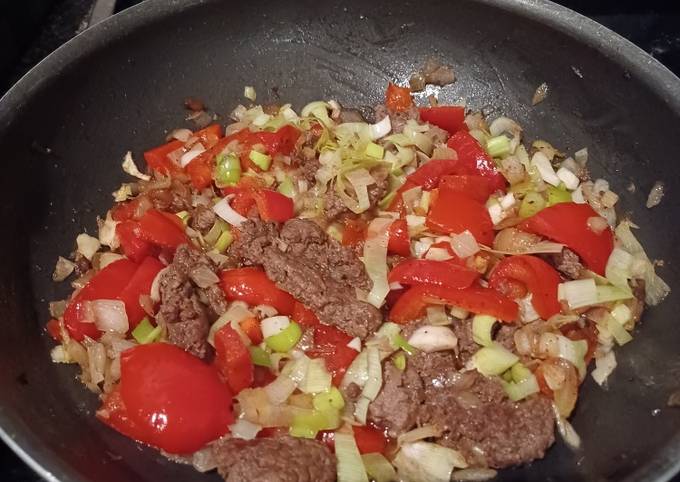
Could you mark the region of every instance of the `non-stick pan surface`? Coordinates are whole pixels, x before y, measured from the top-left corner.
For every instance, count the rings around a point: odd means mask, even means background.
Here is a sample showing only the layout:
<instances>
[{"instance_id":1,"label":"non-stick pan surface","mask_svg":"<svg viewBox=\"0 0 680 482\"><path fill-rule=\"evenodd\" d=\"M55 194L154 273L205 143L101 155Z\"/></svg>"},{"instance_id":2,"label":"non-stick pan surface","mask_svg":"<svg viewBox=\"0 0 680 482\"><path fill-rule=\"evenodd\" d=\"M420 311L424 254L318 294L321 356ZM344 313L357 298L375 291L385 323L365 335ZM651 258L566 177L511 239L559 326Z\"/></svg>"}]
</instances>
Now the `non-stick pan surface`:
<instances>
[{"instance_id":1,"label":"non-stick pan surface","mask_svg":"<svg viewBox=\"0 0 680 482\"><path fill-rule=\"evenodd\" d=\"M0 219L0 425L5 439L48 480L113 482L218 480L216 475L199 475L190 467L175 464L111 431L92 417L98 401L75 381L72 367L51 365L48 354L51 343L41 330L48 317L46 301L65 297L68 287L52 284L50 277L56 256L70 252L75 235L85 229L94 232L96 215L112 203L110 194L125 178L119 164L126 149L137 153L162 141L168 129L185 125L182 101L186 96L198 97L223 116L242 99L243 85L255 85L260 101L292 101L298 107L311 100L335 98L345 105L368 105L380 102L387 80L402 81L429 56L437 56L455 68L459 81L441 90L440 99L445 102L466 98L470 107L495 115L506 114L521 122L528 138L545 138L567 152L588 146L593 176L605 175L622 195L621 206L641 227L640 236L653 257L665 259L662 275L674 289L679 289L678 254L680 119L680 81L646 54L606 29L574 13L547 2L497 0L479 1L439 1L349 0L340 5L317 1L275 2L166 1L152 0L101 23L65 45L29 73L0 103L0 153L2 157ZM674 292L664 304L647 312L634 342L617 351L619 366L605 392L587 380L573 421L584 447L575 453L559 442L541 462L501 473L499 480L666 480L680 464L680 410L666 407L667 396L680 387L679 294ZM649 188L658 179L666 182L667 194L660 206L648 211L643 205ZM547 100L534 108L529 105L534 89L545 81L551 87ZM626 189L632 182L637 188L632 194Z\"/></svg>"}]
</instances>

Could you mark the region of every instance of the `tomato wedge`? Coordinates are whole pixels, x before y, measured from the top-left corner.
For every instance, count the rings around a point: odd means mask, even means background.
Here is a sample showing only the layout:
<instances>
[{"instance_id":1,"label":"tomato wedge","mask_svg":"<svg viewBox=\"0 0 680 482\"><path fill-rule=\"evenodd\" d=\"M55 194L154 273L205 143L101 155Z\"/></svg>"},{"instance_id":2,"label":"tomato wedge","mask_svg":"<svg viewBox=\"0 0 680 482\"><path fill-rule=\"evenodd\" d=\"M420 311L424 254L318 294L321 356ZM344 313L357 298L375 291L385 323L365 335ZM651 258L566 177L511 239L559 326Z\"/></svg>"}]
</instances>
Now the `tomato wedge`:
<instances>
[{"instance_id":1,"label":"tomato wedge","mask_svg":"<svg viewBox=\"0 0 680 482\"><path fill-rule=\"evenodd\" d=\"M228 324L215 333L214 341L215 343L215 357L214 364L220 373L225 379L231 390L234 395L238 394L242 390L251 386L254 380L254 367L250 353L240 336L229 324Z\"/></svg>"},{"instance_id":2,"label":"tomato wedge","mask_svg":"<svg viewBox=\"0 0 680 482\"><path fill-rule=\"evenodd\" d=\"M453 134L462 129L467 129L465 122L465 108L460 106L438 106L434 107L427 107L419 108L420 118L424 121L437 126L449 132L449 134Z\"/></svg>"},{"instance_id":3,"label":"tomato wedge","mask_svg":"<svg viewBox=\"0 0 680 482\"><path fill-rule=\"evenodd\" d=\"M262 304L274 307L281 314L290 316L293 312L295 303L295 299L289 294L279 289L266 275L261 269L252 267L233 269L220 272L220 285L228 300L241 300L253 306Z\"/></svg>"},{"instance_id":4,"label":"tomato wedge","mask_svg":"<svg viewBox=\"0 0 680 482\"><path fill-rule=\"evenodd\" d=\"M606 264L613 249L613 235L609 226L600 233L593 232L588 225L588 219L599 216L589 204L567 203L561 203L545 208L519 225L520 229L543 236L557 242L564 244L579 255L587 267L599 275L604 275Z\"/></svg>"},{"instance_id":5,"label":"tomato wedge","mask_svg":"<svg viewBox=\"0 0 680 482\"><path fill-rule=\"evenodd\" d=\"M394 267L389 274L388 280L391 284L395 282L409 285L420 284L430 284L445 287L451 289L460 289L470 287L474 281L478 279L480 274L477 272L461 266L455 262L439 261L423 259L407 259Z\"/></svg>"},{"instance_id":6,"label":"tomato wedge","mask_svg":"<svg viewBox=\"0 0 680 482\"><path fill-rule=\"evenodd\" d=\"M435 232L445 234L460 233L468 229L479 243L489 246L493 243L494 235L493 224L486 208L482 203L464 194L449 189L442 186L439 190L438 196L431 208L426 219L426 225Z\"/></svg>"},{"instance_id":7,"label":"tomato wedge","mask_svg":"<svg viewBox=\"0 0 680 482\"><path fill-rule=\"evenodd\" d=\"M441 305L445 304L455 306L477 314L485 314L493 316L500 320L510 322L516 320L518 313L518 307L516 303L494 290L474 285L463 289L455 290L433 285L417 285L405 292L396 302L390 311L389 317L391 321L401 324L420 318L424 316L428 305Z\"/></svg>"},{"instance_id":8,"label":"tomato wedge","mask_svg":"<svg viewBox=\"0 0 680 482\"><path fill-rule=\"evenodd\" d=\"M532 295L532 305L541 318L546 320L561 311L561 307L557 297L557 289L561 279L557 271L546 262L536 257L528 255L507 256L494 267L489 280L489 286L504 293L503 283L510 279L523 283Z\"/></svg>"},{"instance_id":9,"label":"tomato wedge","mask_svg":"<svg viewBox=\"0 0 680 482\"><path fill-rule=\"evenodd\" d=\"M97 415L102 421L117 430L140 441L174 454L189 454L228 432L228 426L233 422L232 405L232 395L226 385L221 382L216 369L176 346L164 343L152 343L131 348L121 353L121 370L120 391L110 394Z\"/></svg>"}]
</instances>

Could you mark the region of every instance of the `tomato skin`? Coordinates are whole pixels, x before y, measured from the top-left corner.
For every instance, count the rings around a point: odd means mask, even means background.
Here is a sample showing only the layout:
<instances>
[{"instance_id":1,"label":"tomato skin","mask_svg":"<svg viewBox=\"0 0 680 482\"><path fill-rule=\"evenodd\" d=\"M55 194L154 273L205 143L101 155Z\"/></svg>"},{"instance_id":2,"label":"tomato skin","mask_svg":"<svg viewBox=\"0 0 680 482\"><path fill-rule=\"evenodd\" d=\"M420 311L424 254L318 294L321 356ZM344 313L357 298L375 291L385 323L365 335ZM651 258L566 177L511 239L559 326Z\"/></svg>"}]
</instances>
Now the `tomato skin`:
<instances>
[{"instance_id":1,"label":"tomato skin","mask_svg":"<svg viewBox=\"0 0 680 482\"><path fill-rule=\"evenodd\" d=\"M412 106L413 102L411 96L411 89L404 87L400 87L390 82L387 87L385 99L385 104L390 111L401 112L406 110Z\"/></svg>"},{"instance_id":2,"label":"tomato skin","mask_svg":"<svg viewBox=\"0 0 680 482\"><path fill-rule=\"evenodd\" d=\"M387 446L388 441L383 430L370 426L363 426L355 425L352 428L359 451L361 454L372 453L384 453Z\"/></svg>"},{"instance_id":3,"label":"tomato skin","mask_svg":"<svg viewBox=\"0 0 680 482\"><path fill-rule=\"evenodd\" d=\"M268 189L260 189L262 190L253 191L252 195L257 206L261 219L265 221L284 222L290 219L294 216L294 203L292 199L278 192Z\"/></svg>"},{"instance_id":4,"label":"tomato skin","mask_svg":"<svg viewBox=\"0 0 680 482\"><path fill-rule=\"evenodd\" d=\"M124 288L118 296L118 298L125 303L130 329L134 329L138 324L147 314L142 307L139 300L141 295L148 295L151 290L151 286L156 276L165 266L157 259L153 257L146 257L139 265L137 269Z\"/></svg>"},{"instance_id":5,"label":"tomato skin","mask_svg":"<svg viewBox=\"0 0 680 482\"><path fill-rule=\"evenodd\" d=\"M541 318L546 320L561 311L561 307L557 297L557 290L561 279L557 271L546 262L534 256L528 255L505 256L494 268L489 279L489 286L495 289L499 288L505 280L519 281L525 285L528 291L532 293L532 305Z\"/></svg>"},{"instance_id":6,"label":"tomato skin","mask_svg":"<svg viewBox=\"0 0 680 482\"><path fill-rule=\"evenodd\" d=\"M320 322L314 312L306 307L302 303L295 301L292 315L292 319L299 324L308 328L314 327L320 324Z\"/></svg>"},{"instance_id":7,"label":"tomato skin","mask_svg":"<svg viewBox=\"0 0 680 482\"><path fill-rule=\"evenodd\" d=\"M465 122L465 108L460 106L438 106L436 107L419 108L420 118L424 121L437 126L449 132L449 134L453 134L462 129L467 129Z\"/></svg>"},{"instance_id":8,"label":"tomato skin","mask_svg":"<svg viewBox=\"0 0 680 482\"><path fill-rule=\"evenodd\" d=\"M121 259L110 264L96 274L70 301L64 313L64 324L71 337L77 341L81 341L87 336L96 340L102 335L93 323L83 322L83 302L101 299L116 299L127 285L137 270L137 265L132 261L125 259Z\"/></svg>"},{"instance_id":9,"label":"tomato skin","mask_svg":"<svg viewBox=\"0 0 680 482\"><path fill-rule=\"evenodd\" d=\"M117 394L104 403L115 408L113 417L100 411L98 417L113 428L140 441L174 454L189 454L228 432L228 426L233 422L232 405L232 396L227 387L220 381L217 370L176 346L164 343L152 343L133 347L123 352L121 358L120 399Z\"/></svg>"},{"instance_id":10,"label":"tomato skin","mask_svg":"<svg viewBox=\"0 0 680 482\"><path fill-rule=\"evenodd\" d=\"M432 206L426 219L426 225L435 232L444 234L459 233L468 230L472 233L478 242L490 246L493 242L494 236L493 225L486 207L478 201L458 192L441 187L437 199Z\"/></svg>"},{"instance_id":11,"label":"tomato skin","mask_svg":"<svg viewBox=\"0 0 680 482\"><path fill-rule=\"evenodd\" d=\"M214 341L216 354L214 364L220 373L225 379L233 394L236 395L242 390L252 385L254 378L254 367L250 353L240 336L229 324L228 324L215 333Z\"/></svg>"},{"instance_id":12,"label":"tomato skin","mask_svg":"<svg viewBox=\"0 0 680 482\"><path fill-rule=\"evenodd\" d=\"M498 171L493 160L475 138L466 131L458 131L448 139L447 145L456 151L458 158L460 174L477 174L489 178L493 184L494 190L505 190L507 182L502 174Z\"/></svg>"},{"instance_id":13,"label":"tomato skin","mask_svg":"<svg viewBox=\"0 0 680 482\"><path fill-rule=\"evenodd\" d=\"M411 247L407 223L405 219L401 218L395 220L389 227L388 249L388 253L407 257L411 256Z\"/></svg>"},{"instance_id":14,"label":"tomato skin","mask_svg":"<svg viewBox=\"0 0 680 482\"><path fill-rule=\"evenodd\" d=\"M390 310L389 319L395 323L402 324L424 316L426 307L433 304L438 305L446 304L456 306L474 313L491 315L502 321L510 322L516 320L518 313L518 307L516 303L494 290L474 285L463 289L455 290L433 285L418 285L411 288L401 296Z\"/></svg>"},{"instance_id":15,"label":"tomato skin","mask_svg":"<svg viewBox=\"0 0 680 482\"><path fill-rule=\"evenodd\" d=\"M461 174L457 175L446 175L441 178L440 184L440 188L461 193L481 203L485 203L491 195L495 191L493 181L489 178L478 175L472 175Z\"/></svg>"},{"instance_id":16,"label":"tomato skin","mask_svg":"<svg viewBox=\"0 0 680 482\"><path fill-rule=\"evenodd\" d=\"M450 263L446 261L439 261L423 259L407 259L395 266L390 272L388 276L388 280L391 284L395 282L409 285L418 284L431 284L446 287L450 289L460 289L470 287L473 282L479 278L479 273L461 266L457 262Z\"/></svg>"},{"instance_id":17,"label":"tomato skin","mask_svg":"<svg viewBox=\"0 0 680 482\"><path fill-rule=\"evenodd\" d=\"M141 240L154 244L163 248L174 249L179 245L188 243L188 239L185 233L180 219L174 215L153 209L150 209L140 218L138 228L136 232Z\"/></svg>"},{"instance_id":18,"label":"tomato skin","mask_svg":"<svg viewBox=\"0 0 680 482\"><path fill-rule=\"evenodd\" d=\"M291 315L294 309L295 301L291 295L279 289L266 275L261 269L252 267L233 269L220 272L220 285L228 301L241 300L253 306L263 304L273 306L281 315Z\"/></svg>"},{"instance_id":19,"label":"tomato skin","mask_svg":"<svg viewBox=\"0 0 680 482\"><path fill-rule=\"evenodd\" d=\"M609 227L600 233L596 233L588 227L588 218L599 216L590 205L568 202L553 205L545 208L523 222L518 227L523 230L545 237L557 242L562 243L578 254L588 268L600 275L604 275L607 261L613 249L613 234Z\"/></svg>"},{"instance_id":20,"label":"tomato skin","mask_svg":"<svg viewBox=\"0 0 680 482\"><path fill-rule=\"evenodd\" d=\"M345 372L359 352L347 346L347 345L353 338L335 327L320 324L314 328L314 347L305 353L312 358L323 358L327 369L333 376L332 381L333 385L338 386L341 382Z\"/></svg>"}]
</instances>

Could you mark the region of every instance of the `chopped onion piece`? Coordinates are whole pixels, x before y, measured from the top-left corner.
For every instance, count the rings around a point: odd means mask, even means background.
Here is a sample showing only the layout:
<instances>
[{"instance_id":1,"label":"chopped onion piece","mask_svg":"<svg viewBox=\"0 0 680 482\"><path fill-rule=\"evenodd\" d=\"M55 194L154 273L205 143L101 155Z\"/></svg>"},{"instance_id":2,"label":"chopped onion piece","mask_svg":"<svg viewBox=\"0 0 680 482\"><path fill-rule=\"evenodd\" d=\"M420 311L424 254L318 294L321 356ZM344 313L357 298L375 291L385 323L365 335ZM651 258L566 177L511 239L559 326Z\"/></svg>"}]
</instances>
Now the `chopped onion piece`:
<instances>
[{"instance_id":1,"label":"chopped onion piece","mask_svg":"<svg viewBox=\"0 0 680 482\"><path fill-rule=\"evenodd\" d=\"M586 201L583 194L582 188L579 184L578 188L572 192L572 201L575 203L580 204L584 204L587 202Z\"/></svg>"},{"instance_id":2,"label":"chopped onion piece","mask_svg":"<svg viewBox=\"0 0 680 482\"><path fill-rule=\"evenodd\" d=\"M95 253L100 249L101 245L98 239L84 233L81 234L76 237L77 251L90 261L91 261Z\"/></svg>"},{"instance_id":3,"label":"chopped onion piece","mask_svg":"<svg viewBox=\"0 0 680 482\"><path fill-rule=\"evenodd\" d=\"M504 372L515 364L519 359L516 355L497 343L480 348L473 356L472 360L475 368L482 374L486 376L498 375Z\"/></svg>"},{"instance_id":4,"label":"chopped onion piece","mask_svg":"<svg viewBox=\"0 0 680 482\"><path fill-rule=\"evenodd\" d=\"M122 165L123 171L132 176L145 181L148 181L152 178L148 175L140 172L133 159L130 151L126 151Z\"/></svg>"},{"instance_id":5,"label":"chopped onion piece","mask_svg":"<svg viewBox=\"0 0 680 482\"><path fill-rule=\"evenodd\" d=\"M153 301L157 302L161 301L160 290L160 282L163 275L167 272L170 267L168 266L159 271L153 281L151 287L150 292L150 296Z\"/></svg>"},{"instance_id":6,"label":"chopped onion piece","mask_svg":"<svg viewBox=\"0 0 680 482\"><path fill-rule=\"evenodd\" d=\"M576 175L570 170L564 167L560 167L556 174L558 178L562 181L567 189L572 191L576 189L579 185L580 181Z\"/></svg>"},{"instance_id":7,"label":"chopped onion piece","mask_svg":"<svg viewBox=\"0 0 680 482\"><path fill-rule=\"evenodd\" d=\"M634 258L631 254L619 247L614 247L607 262L605 270L605 276L613 285L622 289L629 289L628 281L632 276L632 270Z\"/></svg>"},{"instance_id":8,"label":"chopped onion piece","mask_svg":"<svg viewBox=\"0 0 680 482\"><path fill-rule=\"evenodd\" d=\"M657 206L661 201L663 197L664 193L664 183L661 181L656 181L651 189L646 202L646 207L651 208Z\"/></svg>"},{"instance_id":9,"label":"chopped onion piece","mask_svg":"<svg viewBox=\"0 0 680 482\"><path fill-rule=\"evenodd\" d=\"M533 95L532 100L532 107L544 101L548 94L548 84L544 82L537 87Z\"/></svg>"},{"instance_id":10,"label":"chopped onion piece","mask_svg":"<svg viewBox=\"0 0 680 482\"><path fill-rule=\"evenodd\" d=\"M458 257L462 258L466 258L479 252L480 248L475 238L469 230L466 230L459 234L452 234L450 242L453 250Z\"/></svg>"},{"instance_id":11,"label":"chopped onion piece","mask_svg":"<svg viewBox=\"0 0 680 482\"><path fill-rule=\"evenodd\" d=\"M191 149L183 154L182 155L179 162L182 168L187 166L190 162L202 153L205 152L205 148L203 147L201 143L196 143Z\"/></svg>"},{"instance_id":12,"label":"chopped onion piece","mask_svg":"<svg viewBox=\"0 0 680 482\"><path fill-rule=\"evenodd\" d=\"M98 236L99 241L103 245L108 246L112 249L117 249L119 246L119 240L116 234L116 227L118 224L118 222L113 220L111 216L111 212L109 211L106 216L105 220L98 220L99 229Z\"/></svg>"},{"instance_id":13,"label":"chopped onion piece","mask_svg":"<svg viewBox=\"0 0 680 482\"><path fill-rule=\"evenodd\" d=\"M610 374L613 372L617 365L616 358L614 352L610 350L606 354L595 359L595 365L596 365L591 374L592 377L598 385L603 386Z\"/></svg>"},{"instance_id":14,"label":"chopped onion piece","mask_svg":"<svg viewBox=\"0 0 680 482\"><path fill-rule=\"evenodd\" d=\"M587 148L583 148L574 153L574 158L581 166L585 166L588 160L588 150Z\"/></svg>"},{"instance_id":15,"label":"chopped onion piece","mask_svg":"<svg viewBox=\"0 0 680 482\"><path fill-rule=\"evenodd\" d=\"M315 359L310 359L307 363L306 372L303 379L299 384L299 389L304 393L309 393L314 394L329 391L331 388L331 375L326 369L324 360L320 357Z\"/></svg>"},{"instance_id":16,"label":"chopped onion piece","mask_svg":"<svg viewBox=\"0 0 680 482\"><path fill-rule=\"evenodd\" d=\"M354 189L357 196L358 206L355 212L359 213L367 210L370 206L370 201L367 186L375 183L376 182L367 169L363 168L359 168L344 174Z\"/></svg>"},{"instance_id":17,"label":"chopped onion piece","mask_svg":"<svg viewBox=\"0 0 680 482\"><path fill-rule=\"evenodd\" d=\"M574 429L572 425L561 415L557 406L553 402L553 410L555 415L558 431L567 445L573 449L577 449L580 448L581 442L580 437Z\"/></svg>"},{"instance_id":18,"label":"chopped onion piece","mask_svg":"<svg viewBox=\"0 0 680 482\"><path fill-rule=\"evenodd\" d=\"M337 478L338 482L368 482L368 477L355 439L353 434L339 432L335 432L334 438L335 452L337 460Z\"/></svg>"},{"instance_id":19,"label":"chopped onion piece","mask_svg":"<svg viewBox=\"0 0 680 482\"><path fill-rule=\"evenodd\" d=\"M256 99L256 91L254 87L252 86L245 86L244 88L244 92L243 96L248 99L254 102Z\"/></svg>"},{"instance_id":20,"label":"chopped onion piece","mask_svg":"<svg viewBox=\"0 0 680 482\"><path fill-rule=\"evenodd\" d=\"M230 431L233 437L242 439L246 440L250 440L254 439L262 428L261 426L242 418L240 418L233 424L229 426Z\"/></svg>"},{"instance_id":21,"label":"chopped onion piece","mask_svg":"<svg viewBox=\"0 0 680 482\"><path fill-rule=\"evenodd\" d=\"M284 330L290 325L290 321L289 317L285 316L275 316L266 318L261 321L261 328L263 336L265 339L278 334Z\"/></svg>"},{"instance_id":22,"label":"chopped onion piece","mask_svg":"<svg viewBox=\"0 0 680 482\"><path fill-rule=\"evenodd\" d=\"M560 283L558 286L558 299L566 301L571 309L574 309L592 305L597 303L597 293L595 281L592 279L582 279Z\"/></svg>"},{"instance_id":23,"label":"chopped onion piece","mask_svg":"<svg viewBox=\"0 0 680 482\"><path fill-rule=\"evenodd\" d=\"M125 333L129 330L129 325L124 302L119 300L96 300L89 303L94 313L94 322L96 327L102 331L116 333Z\"/></svg>"},{"instance_id":24,"label":"chopped onion piece","mask_svg":"<svg viewBox=\"0 0 680 482\"><path fill-rule=\"evenodd\" d=\"M387 278L388 267L387 264L387 248L389 236L389 229L393 221L392 219L376 218L371 221L368 227L367 239L364 245L363 260L367 273L373 284L372 288L367 297L367 301L378 309L382 305L385 298L389 291L389 284Z\"/></svg>"},{"instance_id":25,"label":"chopped onion piece","mask_svg":"<svg viewBox=\"0 0 680 482\"><path fill-rule=\"evenodd\" d=\"M297 387L296 383L287 375L281 374L273 381L263 388L264 389L271 403L275 405L282 405L293 393Z\"/></svg>"},{"instance_id":26,"label":"chopped onion piece","mask_svg":"<svg viewBox=\"0 0 680 482\"><path fill-rule=\"evenodd\" d=\"M515 205L516 201L514 194L511 192L505 195L499 199L499 201L500 205L503 210L506 210L510 208Z\"/></svg>"},{"instance_id":27,"label":"chopped onion piece","mask_svg":"<svg viewBox=\"0 0 680 482\"><path fill-rule=\"evenodd\" d=\"M590 230L596 234L600 234L609 227L609 225L606 219L600 216L594 216L587 219L587 225Z\"/></svg>"},{"instance_id":28,"label":"chopped onion piece","mask_svg":"<svg viewBox=\"0 0 680 482\"><path fill-rule=\"evenodd\" d=\"M383 119L375 124L370 125L370 135L373 140L379 139L385 136L390 133L392 129L390 117L386 115Z\"/></svg>"},{"instance_id":29,"label":"chopped onion piece","mask_svg":"<svg viewBox=\"0 0 680 482\"><path fill-rule=\"evenodd\" d=\"M454 258L447 249L442 248L430 247L425 254L425 259L439 261L443 261L448 260ZM392 287L392 285L389 286Z\"/></svg>"},{"instance_id":30,"label":"chopped onion piece","mask_svg":"<svg viewBox=\"0 0 680 482\"><path fill-rule=\"evenodd\" d=\"M499 223L504 219L503 210L500 204L496 202L492 202L487 208L488 212L493 224L495 225Z\"/></svg>"},{"instance_id":31,"label":"chopped onion piece","mask_svg":"<svg viewBox=\"0 0 680 482\"><path fill-rule=\"evenodd\" d=\"M193 132L190 130L185 128L176 129L171 131L168 137L170 139L175 139L185 143L193 136Z\"/></svg>"},{"instance_id":32,"label":"chopped onion piece","mask_svg":"<svg viewBox=\"0 0 680 482\"><path fill-rule=\"evenodd\" d=\"M367 358L368 374L367 379L362 391L362 397L366 398L373 401L382 387L382 369L380 355L378 348L374 346L370 346L366 348Z\"/></svg>"},{"instance_id":33,"label":"chopped onion piece","mask_svg":"<svg viewBox=\"0 0 680 482\"><path fill-rule=\"evenodd\" d=\"M467 468L468 464L460 452L434 443L420 441L404 445L398 453L393 462L401 479L411 482L449 482L454 468Z\"/></svg>"},{"instance_id":34,"label":"chopped onion piece","mask_svg":"<svg viewBox=\"0 0 680 482\"><path fill-rule=\"evenodd\" d=\"M400 434L397 439L397 446L400 447L403 445L434 437L441 437L443 430L435 425L424 425L424 426L416 428L407 432Z\"/></svg>"},{"instance_id":35,"label":"chopped onion piece","mask_svg":"<svg viewBox=\"0 0 680 482\"><path fill-rule=\"evenodd\" d=\"M55 267L52 277L53 281L58 282L62 281L68 277L75 269L76 265L71 261L61 256L59 256L57 261Z\"/></svg>"},{"instance_id":36,"label":"chopped onion piece","mask_svg":"<svg viewBox=\"0 0 680 482\"><path fill-rule=\"evenodd\" d=\"M452 472L451 481L456 482L484 482L492 479L497 476L497 471L489 468L469 468L467 469L459 470Z\"/></svg>"},{"instance_id":37,"label":"chopped onion piece","mask_svg":"<svg viewBox=\"0 0 680 482\"><path fill-rule=\"evenodd\" d=\"M532 302L532 295L530 292L528 295L518 300L519 312L520 318L523 323L528 323L535 320L539 319L540 315L536 312Z\"/></svg>"},{"instance_id":38,"label":"chopped onion piece","mask_svg":"<svg viewBox=\"0 0 680 482\"><path fill-rule=\"evenodd\" d=\"M229 202L235 196L231 194L222 199L217 203L213 206L213 210L217 215L228 223L233 226L238 227L248 219L231 208Z\"/></svg>"},{"instance_id":39,"label":"chopped onion piece","mask_svg":"<svg viewBox=\"0 0 680 482\"><path fill-rule=\"evenodd\" d=\"M509 398L513 401L519 401L531 395L539 392L540 390L536 377L531 373L527 378L518 382L503 383L504 389Z\"/></svg>"},{"instance_id":40,"label":"chopped onion piece","mask_svg":"<svg viewBox=\"0 0 680 482\"><path fill-rule=\"evenodd\" d=\"M357 352L361 352L361 340L359 337L355 337L349 342L348 342L347 346L357 351Z\"/></svg>"},{"instance_id":41,"label":"chopped onion piece","mask_svg":"<svg viewBox=\"0 0 680 482\"><path fill-rule=\"evenodd\" d=\"M480 244L481 249L492 253L508 255L525 254L544 254L561 253L565 245L560 243L556 243L548 241L543 241L527 247L522 247L522 249L513 251L493 249Z\"/></svg>"},{"instance_id":42,"label":"chopped onion piece","mask_svg":"<svg viewBox=\"0 0 680 482\"><path fill-rule=\"evenodd\" d=\"M458 340L456 336L451 329L445 326L438 326L424 325L415 330L413 334L409 337L408 343L414 347L427 353L438 351L449 350L453 349L457 346Z\"/></svg>"},{"instance_id":43,"label":"chopped onion piece","mask_svg":"<svg viewBox=\"0 0 680 482\"><path fill-rule=\"evenodd\" d=\"M429 324L433 326L443 326L452 324L452 322L449 318L446 313L445 307L440 305L434 305L426 308L427 318Z\"/></svg>"},{"instance_id":44,"label":"chopped onion piece","mask_svg":"<svg viewBox=\"0 0 680 482\"><path fill-rule=\"evenodd\" d=\"M361 456L368 476L375 482L391 482L397 480L396 472L393 466L385 456L380 453L368 453Z\"/></svg>"},{"instance_id":45,"label":"chopped onion piece","mask_svg":"<svg viewBox=\"0 0 680 482\"><path fill-rule=\"evenodd\" d=\"M497 320L495 317L488 315L481 315L479 314L474 316L472 323L473 342L483 346L490 346L493 344L492 333L493 328Z\"/></svg>"},{"instance_id":46,"label":"chopped onion piece","mask_svg":"<svg viewBox=\"0 0 680 482\"><path fill-rule=\"evenodd\" d=\"M536 167L541 177L545 182L554 186L558 186L561 181L555 172L547 156L543 152L538 151L534 155L531 160L531 164Z\"/></svg>"}]
</instances>

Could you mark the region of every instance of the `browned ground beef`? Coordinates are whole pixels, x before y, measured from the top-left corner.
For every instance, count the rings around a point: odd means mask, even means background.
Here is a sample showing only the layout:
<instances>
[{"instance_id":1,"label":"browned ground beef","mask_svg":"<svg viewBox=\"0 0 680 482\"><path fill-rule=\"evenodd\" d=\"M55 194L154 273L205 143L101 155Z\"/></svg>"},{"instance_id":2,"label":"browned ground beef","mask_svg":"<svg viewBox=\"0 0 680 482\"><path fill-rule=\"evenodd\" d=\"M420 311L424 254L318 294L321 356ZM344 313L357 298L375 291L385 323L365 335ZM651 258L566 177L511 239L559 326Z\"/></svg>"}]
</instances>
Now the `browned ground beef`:
<instances>
[{"instance_id":1,"label":"browned ground beef","mask_svg":"<svg viewBox=\"0 0 680 482\"><path fill-rule=\"evenodd\" d=\"M338 195L333 188L329 188L324 197L325 206L324 207L324 216L329 221L335 221L343 215L348 214L351 212L346 206L342 200Z\"/></svg>"},{"instance_id":2,"label":"browned ground beef","mask_svg":"<svg viewBox=\"0 0 680 482\"><path fill-rule=\"evenodd\" d=\"M445 431L437 442L461 451L472 465L500 468L523 463L543 456L545 451L554 441L554 419L549 400L539 396L534 396L518 403L510 402L497 380L482 376L477 371L461 372L456 370L456 355L452 352L440 352L428 354L422 352L408 358L407 367L403 373L396 369L390 361L386 362L383 370L384 386L376 399L369 407L369 420L386 427L391 435L395 436L419 425L434 424Z\"/></svg>"},{"instance_id":3,"label":"browned ground beef","mask_svg":"<svg viewBox=\"0 0 680 482\"><path fill-rule=\"evenodd\" d=\"M228 438L222 439L213 444L213 450L220 475L228 482L249 482L253 481L280 482L332 482L336 480L336 464L335 457L326 446L315 440L285 436L256 439L248 441L240 439Z\"/></svg>"},{"instance_id":4,"label":"browned ground beef","mask_svg":"<svg viewBox=\"0 0 680 482\"><path fill-rule=\"evenodd\" d=\"M550 260L557 270L570 279L578 279L584 269L579 257L576 253L567 248L563 248L562 252L556 254L550 255Z\"/></svg>"},{"instance_id":5,"label":"browned ground beef","mask_svg":"<svg viewBox=\"0 0 680 482\"><path fill-rule=\"evenodd\" d=\"M342 246L330 237L314 222L301 219L291 219L284 224L279 231L274 224L253 220L244 223L241 227L239 236L230 249L230 254L246 265L262 265L270 279L316 313L322 323L335 326L353 336L366 337L377 329L382 320L379 310L367 303L357 300L355 288L369 289L371 285L362 263L351 249Z\"/></svg>"},{"instance_id":6,"label":"browned ground beef","mask_svg":"<svg viewBox=\"0 0 680 482\"><path fill-rule=\"evenodd\" d=\"M186 245L178 247L172 262L162 276L160 282L161 303L157 316L158 322L166 325L170 342L201 358L207 358L211 356L212 350L207 341L208 332L212 321L226 310L226 303L220 289L215 285L205 288L199 288L191 281L192 273L200 266L207 267L214 271L214 266L211 260L203 253Z\"/></svg>"},{"instance_id":7,"label":"browned ground beef","mask_svg":"<svg viewBox=\"0 0 680 482\"><path fill-rule=\"evenodd\" d=\"M191 188L186 184L178 180L172 180L170 187L166 189L156 189L148 191L147 195L151 201L155 209L172 212L174 213L191 209Z\"/></svg>"},{"instance_id":8,"label":"browned ground beef","mask_svg":"<svg viewBox=\"0 0 680 482\"><path fill-rule=\"evenodd\" d=\"M192 211L189 223L192 228L203 234L207 234L214 224L216 220L216 215L214 211L208 207L202 205L198 205Z\"/></svg>"}]
</instances>

